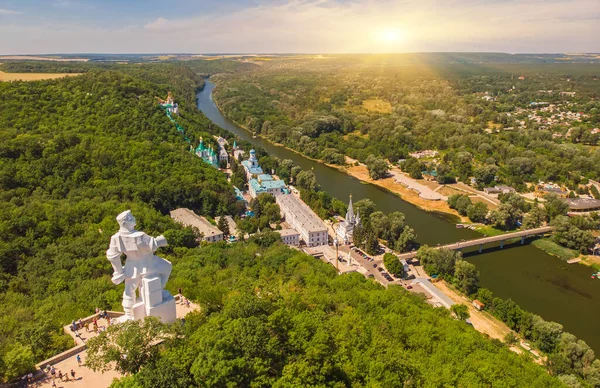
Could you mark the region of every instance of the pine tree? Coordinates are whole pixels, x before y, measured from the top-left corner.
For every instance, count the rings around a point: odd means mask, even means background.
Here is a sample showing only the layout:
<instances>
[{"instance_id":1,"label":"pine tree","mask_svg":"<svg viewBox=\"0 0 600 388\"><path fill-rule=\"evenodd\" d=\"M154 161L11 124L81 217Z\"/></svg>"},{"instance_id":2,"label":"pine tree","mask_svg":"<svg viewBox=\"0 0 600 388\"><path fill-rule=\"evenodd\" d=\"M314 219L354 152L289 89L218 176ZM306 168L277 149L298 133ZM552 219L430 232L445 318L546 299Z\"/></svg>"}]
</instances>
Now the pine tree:
<instances>
[{"instance_id":1,"label":"pine tree","mask_svg":"<svg viewBox=\"0 0 600 388\"><path fill-rule=\"evenodd\" d=\"M224 216L220 216L217 226L218 229L223 232L224 238L225 239L229 237L230 233L229 226L227 221Z\"/></svg>"}]
</instances>

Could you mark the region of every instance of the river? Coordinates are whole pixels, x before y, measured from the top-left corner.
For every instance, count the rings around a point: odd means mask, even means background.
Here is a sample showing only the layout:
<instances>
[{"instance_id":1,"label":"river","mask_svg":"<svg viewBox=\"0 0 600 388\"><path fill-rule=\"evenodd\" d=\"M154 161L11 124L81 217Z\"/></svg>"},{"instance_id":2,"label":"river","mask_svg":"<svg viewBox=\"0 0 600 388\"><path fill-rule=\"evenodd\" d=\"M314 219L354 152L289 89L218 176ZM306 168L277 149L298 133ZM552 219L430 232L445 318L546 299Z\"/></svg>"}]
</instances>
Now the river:
<instances>
[{"instance_id":1,"label":"river","mask_svg":"<svg viewBox=\"0 0 600 388\"><path fill-rule=\"evenodd\" d=\"M500 248L492 247L481 254L466 255L465 259L475 264L480 272L480 285L489 289L498 297L511 298L524 309L541 316L546 320L555 321L563 325L565 330L586 341L600 357L600 334L597 329L600 318L600 281L590 278L592 270L582 265L568 264L530 245ZM461 240L481 237L479 233L466 229L458 229L443 215L424 211L375 185L367 184L340 171L259 138L255 138L246 130L239 127L222 115L212 99L213 83L206 79L204 89L197 94L198 108L215 124L239 137L265 149L268 153L281 159L290 159L305 170L312 169L321 187L331 195L343 201L347 201L350 193L355 201L365 198L371 199L381 211L387 213L395 211L403 212L409 224L416 232L420 243L434 246Z\"/></svg>"}]
</instances>

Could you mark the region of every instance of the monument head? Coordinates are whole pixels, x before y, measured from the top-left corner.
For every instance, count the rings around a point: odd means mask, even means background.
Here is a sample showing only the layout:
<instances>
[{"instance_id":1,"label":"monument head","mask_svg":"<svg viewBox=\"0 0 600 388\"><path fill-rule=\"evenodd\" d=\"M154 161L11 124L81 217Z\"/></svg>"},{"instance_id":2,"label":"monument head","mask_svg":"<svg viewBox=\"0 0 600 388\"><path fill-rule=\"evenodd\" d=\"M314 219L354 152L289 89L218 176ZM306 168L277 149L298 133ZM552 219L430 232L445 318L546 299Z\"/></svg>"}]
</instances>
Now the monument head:
<instances>
[{"instance_id":1,"label":"monument head","mask_svg":"<svg viewBox=\"0 0 600 388\"><path fill-rule=\"evenodd\" d=\"M133 230L136 224L136 221L130 210L126 210L118 215L116 219L118 223L121 228L126 230L131 231Z\"/></svg>"}]
</instances>

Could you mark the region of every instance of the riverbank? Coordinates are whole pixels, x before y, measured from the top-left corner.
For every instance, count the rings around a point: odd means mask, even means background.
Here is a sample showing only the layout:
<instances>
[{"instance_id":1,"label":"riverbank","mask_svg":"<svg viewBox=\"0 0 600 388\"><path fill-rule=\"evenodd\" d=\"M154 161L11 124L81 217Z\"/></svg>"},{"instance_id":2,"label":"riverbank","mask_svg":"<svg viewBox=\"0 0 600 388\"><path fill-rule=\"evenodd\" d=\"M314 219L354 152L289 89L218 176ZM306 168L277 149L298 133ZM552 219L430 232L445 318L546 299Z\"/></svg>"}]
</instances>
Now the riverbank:
<instances>
[{"instance_id":1,"label":"riverbank","mask_svg":"<svg viewBox=\"0 0 600 388\"><path fill-rule=\"evenodd\" d=\"M495 249L487 250L481 255L468 255L464 259L476 265L481 274L481 285L491 290L501 298L513 300L523 308L548 320L562 323L567 330L582 338L595 349L600 349L597 331L593 323L596 319L600 319L596 308L599 295L598 281L590 279L590 269L582 266L572 266L551 256L530 244L514 244L508 249ZM262 138L253 138L251 132L236 125L221 114L212 97L213 83L206 81L206 87L197 96L199 109L215 124L245 140L257 147L262 147L270 154L281 159L291 159L304 170L313 170L324 190L337 198L344 198L351 192L357 199L371 198L384 213L399 211L406 213L407 220L420 237L421 243L431 246L482 237L479 232L465 228L461 230L438 213L424 211L381 186L367 184L338 168L328 168L321 163L302 156L300 152L292 152L287 148L278 147ZM588 316L587 320L579 319L581 313ZM454 192L443 192L444 196Z\"/></svg>"},{"instance_id":2,"label":"riverbank","mask_svg":"<svg viewBox=\"0 0 600 388\"><path fill-rule=\"evenodd\" d=\"M363 182L376 185L385 189L396 195L402 199L414 205L423 210L430 212L444 213L450 216L457 222L470 222L467 217L463 217L456 211L450 208L447 202L442 200L433 201L421 198L418 192L410 189L399 183L392 177L375 180L371 179L367 168L364 164L344 167L338 166L333 167L358 179Z\"/></svg>"},{"instance_id":3,"label":"riverbank","mask_svg":"<svg viewBox=\"0 0 600 388\"><path fill-rule=\"evenodd\" d=\"M376 180L370 179L367 168L364 164L342 166L327 163L320 159L309 157L298 151L280 143L274 142L267 137L255 133L246 126L230 118L227 118L232 122L239 127L247 131L257 137L279 147L282 147L289 151L311 160L342 172L357 179L363 183L376 185L386 190L407 202L425 211L439 213L447 216L448 220L455 223L462 222L470 222L468 218L460 215L458 212L450 208L445 200L433 201L421 198L417 192L408 188L397 182L392 177ZM227 117L219 105L213 94L213 102L223 116ZM346 157L347 161L352 158Z\"/></svg>"}]
</instances>

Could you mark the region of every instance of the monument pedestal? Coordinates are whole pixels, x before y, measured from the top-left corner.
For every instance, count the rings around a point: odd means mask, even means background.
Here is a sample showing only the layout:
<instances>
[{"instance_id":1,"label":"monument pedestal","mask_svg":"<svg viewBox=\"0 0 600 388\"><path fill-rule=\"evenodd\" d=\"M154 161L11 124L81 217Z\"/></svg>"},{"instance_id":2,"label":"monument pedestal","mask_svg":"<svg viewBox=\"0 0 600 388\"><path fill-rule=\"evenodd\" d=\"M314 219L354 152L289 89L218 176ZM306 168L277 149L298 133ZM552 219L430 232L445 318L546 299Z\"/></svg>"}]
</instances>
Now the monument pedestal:
<instances>
[{"instance_id":1,"label":"monument pedestal","mask_svg":"<svg viewBox=\"0 0 600 388\"><path fill-rule=\"evenodd\" d=\"M166 297L161 303L151 307L146 307L146 316L152 316L157 317L164 323L173 323L176 319L176 302L173 296L169 294L167 299Z\"/></svg>"}]
</instances>

